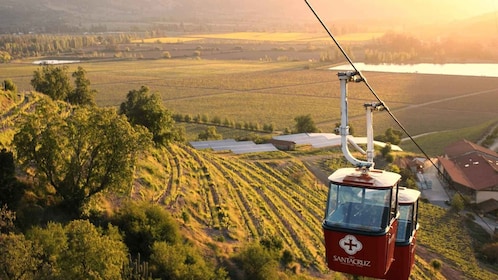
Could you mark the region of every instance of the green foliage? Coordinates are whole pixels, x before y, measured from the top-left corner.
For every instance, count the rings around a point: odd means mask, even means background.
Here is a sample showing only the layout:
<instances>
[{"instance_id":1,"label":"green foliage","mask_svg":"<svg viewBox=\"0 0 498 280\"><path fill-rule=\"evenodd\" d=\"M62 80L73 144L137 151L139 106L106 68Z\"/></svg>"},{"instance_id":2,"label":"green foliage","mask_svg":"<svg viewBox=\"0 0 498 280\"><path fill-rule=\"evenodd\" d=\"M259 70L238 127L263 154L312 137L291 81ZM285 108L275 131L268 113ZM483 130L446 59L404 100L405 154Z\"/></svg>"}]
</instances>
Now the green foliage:
<instances>
[{"instance_id":1,"label":"green foliage","mask_svg":"<svg viewBox=\"0 0 498 280\"><path fill-rule=\"evenodd\" d=\"M458 212L464 209L465 205L465 201L461 195L462 194L456 193L452 196L451 203L452 209L453 209Z\"/></svg>"},{"instance_id":2,"label":"green foliage","mask_svg":"<svg viewBox=\"0 0 498 280\"><path fill-rule=\"evenodd\" d=\"M46 65L39 69L35 70L33 76L31 80L31 84L36 91L46 94L54 100L66 100L73 90L68 72L68 66L60 66Z\"/></svg>"},{"instance_id":3,"label":"green foliage","mask_svg":"<svg viewBox=\"0 0 498 280\"><path fill-rule=\"evenodd\" d=\"M10 62L12 58L10 54L11 53L9 53L5 51L0 51L0 63L6 63Z\"/></svg>"},{"instance_id":4,"label":"green foliage","mask_svg":"<svg viewBox=\"0 0 498 280\"><path fill-rule=\"evenodd\" d=\"M481 253L489 263L494 264L498 263L498 242L493 243L487 244L481 249Z\"/></svg>"},{"instance_id":5,"label":"green foliage","mask_svg":"<svg viewBox=\"0 0 498 280\"><path fill-rule=\"evenodd\" d=\"M10 234L0 234L0 279L18 279L22 280L37 279L37 272L42 261L39 257L41 251L39 247L31 241L26 239L23 235Z\"/></svg>"},{"instance_id":6,"label":"green foliage","mask_svg":"<svg viewBox=\"0 0 498 280\"><path fill-rule=\"evenodd\" d=\"M17 93L17 87L14 82L10 79L5 79L2 85L2 88L6 91L10 91L14 93Z\"/></svg>"},{"instance_id":7,"label":"green foliage","mask_svg":"<svg viewBox=\"0 0 498 280\"><path fill-rule=\"evenodd\" d=\"M14 222L16 219L16 213L8 209L7 205L5 204L6 205L1 205L0 212L0 233L8 233L13 231L15 226L14 227Z\"/></svg>"},{"instance_id":8,"label":"green foliage","mask_svg":"<svg viewBox=\"0 0 498 280\"><path fill-rule=\"evenodd\" d=\"M28 115L18 131L14 136L14 145L17 151L17 157L25 169L36 166L36 177L40 182L49 184L54 188L60 203L72 211L78 212L87 200L97 194L108 190L119 191L125 191L130 185L137 153L148 146L150 136L142 129L132 127L125 118L118 115L111 109L85 108L77 108L70 114L65 110L59 110L55 103L46 100L39 103L35 113Z\"/></svg>"},{"instance_id":9,"label":"green foliage","mask_svg":"<svg viewBox=\"0 0 498 280\"><path fill-rule=\"evenodd\" d=\"M76 71L71 74L74 79L75 86L73 88L68 72L68 66L62 66L46 65L39 69L35 70L31 80L31 84L36 91L43 93L49 96L54 100L60 100L68 102L75 105L84 105L95 106L95 99L96 90L91 89L90 86L91 82L86 76L86 71L83 67L79 66Z\"/></svg>"},{"instance_id":10,"label":"green foliage","mask_svg":"<svg viewBox=\"0 0 498 280\"><path fill-rule=\"evenodd\" d=\"M382 147L381 152L382 156L385 157L392 151L392 147L390 143L386 143L384 147Z\"/></svg>"},{"instance_id":11,"label":"green foliage","mask_svg":"<svg viewBox=\"0 0 498 280\"><path fill-rule=\"evenodd\" d=\"M402 138L403 133L402 131L398 131L391 128L388 128L385 132L385 134L383 135L379 135L373 138L375 139L375 140L387 143L390 143L394 145L398 145L401 141L401 136Z\"/></svg>"},{"instance_id":12,"label":"green foliage","mask_svg":"<svg viewBox=\"0 0 498 280\"><path fill-rule=\"evenodd\" d=\"M438 271L441 270L442 266L442 262L438 259L433 259L432 261L431 259L431 264L432 268Z\"/></svg>"},{"instance_id":13,"label":"green foliage","mask_svg":"<svg viewBox=\"0 0 498 280\"><path fill-rule=\"evenodd\" d=\"M68 95L68 102L72 104L94 106L95 104L95 98L96 90L90 88L90 84L91 84L90 80L86 76L86 70L82 67L78 65L77 71L73 72L72 76L75 80L75 87L73 91Z\"/></svg>"},{"instance_id":14,"label":"green foliage","mask_svg":"<svg viewBox=\"0 0 498 280\"><path fill-rule=\"evenodd\" d=\"M303 115L295 117L294 120L296 122L295 127L295 132L298 133L311 133L318 132L318 130L310 114L306 114L308 115Z\"/></svg>"},{"instance_id":15,"label":"green foliage","mask_svg":"<svg viewBox=\"0 0 498 280\"><path fill-rule=\"evenodd\" d=\"M261 245L256 243L254 243L245 246L235 258L236 261L241 268L244 272L246 279L263 280L275 279L279 279L277 271L278 271L278 263L275 259L272 253Z\"/></svg>"},{"instance_id":16,"label":"green foliage","mask_svg":"<svg viewBox=\"0 0 498 280\"><path fill-rule=\"evenodd\" d=\"M174 121L170 112L163 107L159 96L155 94L151 94L149 88L143 85L139 90L131 90L127 95L127 99L125 102L121 103L119 113L125 115L132 124L137 125L141 125L147 128L152 133L154 142L163 145L172 140L181 140L182 136L174 126Z\"/></svg>"},{"instance_id":17,"label":"green foliage","mask_svg":"<svg viewBox=\"0 0 498 280\"><path fill-rule=\"evenodd\" d=\"M180 280L187 279L197 279L202 280L226 279L226 274L221 271L216 271L214 266L205 260L201 254L190 244L184 244L180 243L172 244L165 242L158 241L153 244L152 249L152 253L150 259L154 277L158 277L162 279Z\"/></svg>"},{"instance_id":18,"label":"green foliage","mask_svg":"<svg viewBox=\"0 0 498 280\"><path fill-rule=\"evenodd\" d=\"M42 249L41 255L43 262L42 270L43 276L47 279L121 279L121 269L127 260L127 250L118 233L111 227L107 233L103 233L102 230L96 227L87 220L75 220L63 227L61 224L53 223L49 223L46 228L35 227L31 231L27 233L27 238Z\"/></svg>"},{"instance_id":19,"label":"green foliage","mask_svg":"<svg viewBox=\"0 0 498 280\"><path fill-rule=\"evenodd\" d=\"M152 246L156 242L165 242L171 244L179 243L180 237L178 225L167 211L159 205L144 202L140 203L134 202L129 202L121 208L113 219L115 224L123 231L126 232L125 241L133 256L139 254L146 259L150 258Z\"/></svg>"},{"instance_id":20,"label":"green foliage","mask_svg":"<svg viewBox=\"0 0 498 280\"><path fill-rule=\"evenodd\" d=\"M266 249L270 251L280 252L283 248L283 242L281 238L277 236L273 235L268 236L264 237L260 240L260 244Z\"/></svg>"},{"instance_id":21,"label":"green foliage","mask_svg":"<svg viewBox=\"0 0 498 280\"><path fill-rule=\"evenodd\" d=\"M199 133L198 138L200 140L208 140L212 139L214 140L218 140L223 138L221 134L218 134L215 126L207 126L204 132Z\"/></svg>"}]
</instances>

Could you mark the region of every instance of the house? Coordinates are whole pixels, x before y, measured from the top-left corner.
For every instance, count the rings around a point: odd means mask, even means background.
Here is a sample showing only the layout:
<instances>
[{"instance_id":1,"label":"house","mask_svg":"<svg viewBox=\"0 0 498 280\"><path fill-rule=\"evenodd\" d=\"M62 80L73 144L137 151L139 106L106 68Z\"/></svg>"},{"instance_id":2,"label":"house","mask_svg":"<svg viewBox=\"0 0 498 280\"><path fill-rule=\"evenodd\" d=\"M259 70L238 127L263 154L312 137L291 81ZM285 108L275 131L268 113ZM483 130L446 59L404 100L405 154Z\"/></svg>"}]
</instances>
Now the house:
<instances>
[{"instance_id":1,"label":"house","mask_svg":"<svg viewBox=\"0 0 498 280\"><path fill-rule=\"evenodd\" d=\"M486 202L498 201L498 153L484 147L478 145L466 140L461 140L446 147L444 156L439 157L438 163L439 167L443 174L448 180L453 187L464 195L468 195L474 203L479 204Z\"/></svg>"}]
</instances>

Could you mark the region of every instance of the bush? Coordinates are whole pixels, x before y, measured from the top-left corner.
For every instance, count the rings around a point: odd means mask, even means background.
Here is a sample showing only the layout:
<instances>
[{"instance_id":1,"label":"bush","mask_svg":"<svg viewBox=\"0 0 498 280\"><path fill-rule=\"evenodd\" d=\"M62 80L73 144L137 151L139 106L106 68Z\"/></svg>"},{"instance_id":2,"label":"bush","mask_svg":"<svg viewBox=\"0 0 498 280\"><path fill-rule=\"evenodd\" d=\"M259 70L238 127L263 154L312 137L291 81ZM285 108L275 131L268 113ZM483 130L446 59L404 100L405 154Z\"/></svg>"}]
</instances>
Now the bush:
<instances>
[{"instance_id":1,"label":"bush","mask_svg":"<svg viewBox=\"0 0 498 280\"><path fill-rule=\"evenodd\" d=\"M126 233L124 240L132 255L142 255L145 259L149 258L154 243L160 241L170 244L174 244L180 241L179 227L177 223L165 209L158 205L152 204L146 202L138 203L131 202L127 204L119 211L114 219L114 223L123 231Z\"/></svg>"},{"instance_id":2,"label":"bush","mask_svg":"<svg viewBox=\"0 0 498 280\"><path fill-rule=\"evenodd\" d=\"M458 193L454 194L451 201L451 205L454 210L458 212L464 209L465 205L465 202L461 195Z\"/></svg>"},{"instance_id":3,"label":"bush","mask_svg":"<svg viewBox=\"0 0 498 280\"><path fill-rule=\"evenodd\" d=\"M481 251L481 252L486 259L489 263L494 264L498 262L498 242L493 243L489 244L488 244L483 247Z\"/></svg>"},{"instance_id":4,"label":"bush","mask_svg":"<svg viewBox=\"0 0 498 280\"><path fill-rule=\"evenodd\" d=\"M442 266L442 262L438 259L432 259L430 265L431 263L432 268L437 271L441 270Z\"/></svg>"}]
</instances>

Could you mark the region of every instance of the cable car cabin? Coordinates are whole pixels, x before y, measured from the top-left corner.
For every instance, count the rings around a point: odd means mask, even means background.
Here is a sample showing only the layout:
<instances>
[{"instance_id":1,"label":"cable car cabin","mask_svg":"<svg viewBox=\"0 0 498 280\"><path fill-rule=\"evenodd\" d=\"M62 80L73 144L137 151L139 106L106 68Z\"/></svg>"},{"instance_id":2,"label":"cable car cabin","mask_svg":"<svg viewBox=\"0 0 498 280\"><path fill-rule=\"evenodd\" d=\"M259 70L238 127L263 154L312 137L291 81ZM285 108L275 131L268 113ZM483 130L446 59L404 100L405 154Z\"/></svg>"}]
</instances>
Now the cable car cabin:
<instances>
[{"instance_id":1,"label":"cable car cabin","mask_svg":"<svg viewBox=\"0 0 498 280\"><path fill-rule=\"evenodd\" d=\"M420 192L412 189L400 188L398 194L399 215L398 222L398 229L394 256L395 260L388 273L386 279L395 280L402 280L409 279L410 274L414 264L416 244L416 234L419 226L418 221L418 204L420 196Z\"/></svg>"},{"instance_id":2,"label":"cable car cabin","mask_svg":"<svg viewBox=\"0 0 498 280\"><path fill-rule=\"evenodd\" d=\"M325 216L322 226L323 227L328 267L332 270L362 276L377 278L384 278L394 259L395 239L397 232L397 218L398 212L397 203L398 182L401 176L395 173L378 170L371 170L365 173L361 169L349 168L341 168L329 176L329 192Z\"/></svg>"}]
</instances>

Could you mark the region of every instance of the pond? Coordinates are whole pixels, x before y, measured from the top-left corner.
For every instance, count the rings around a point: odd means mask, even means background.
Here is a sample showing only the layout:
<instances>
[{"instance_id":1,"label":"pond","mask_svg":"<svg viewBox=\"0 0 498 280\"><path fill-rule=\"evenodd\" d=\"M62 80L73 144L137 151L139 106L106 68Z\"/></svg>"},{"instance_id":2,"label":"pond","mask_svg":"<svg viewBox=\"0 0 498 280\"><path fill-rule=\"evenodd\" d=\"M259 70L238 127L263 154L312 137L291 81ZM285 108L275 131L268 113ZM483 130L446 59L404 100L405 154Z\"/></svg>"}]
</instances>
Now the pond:
<instances>
[{"instance_id":1,"label":"pond","mask_svg":"<svg viewBox=\"0 0 498 280\"><path fill-rule=\"evenodd\" d=\"M361 71L397 73L410 73L427 74L450 75L470 76L493 77L498 77L498 64L494 63L458 63L436 64L427 63L413 64L406 64L402 65L396 64L375 64L355 63L356 68ZM354 70L350 65L341 65L330 68L330 70L340 71L343 70Z\"/></svg>"},{"instance_id":2,"label":"pond","mask_svg":"<svg viewBox=\"0 0 498 280\"><path fill-rule=\"evenodd\" d=\"M33 64L40 65L48 65L48 64L52 65L63 64L78 63L81 61L77 60L36 60L38 61L34 61Z\"/></svg>"}]
</instances>

